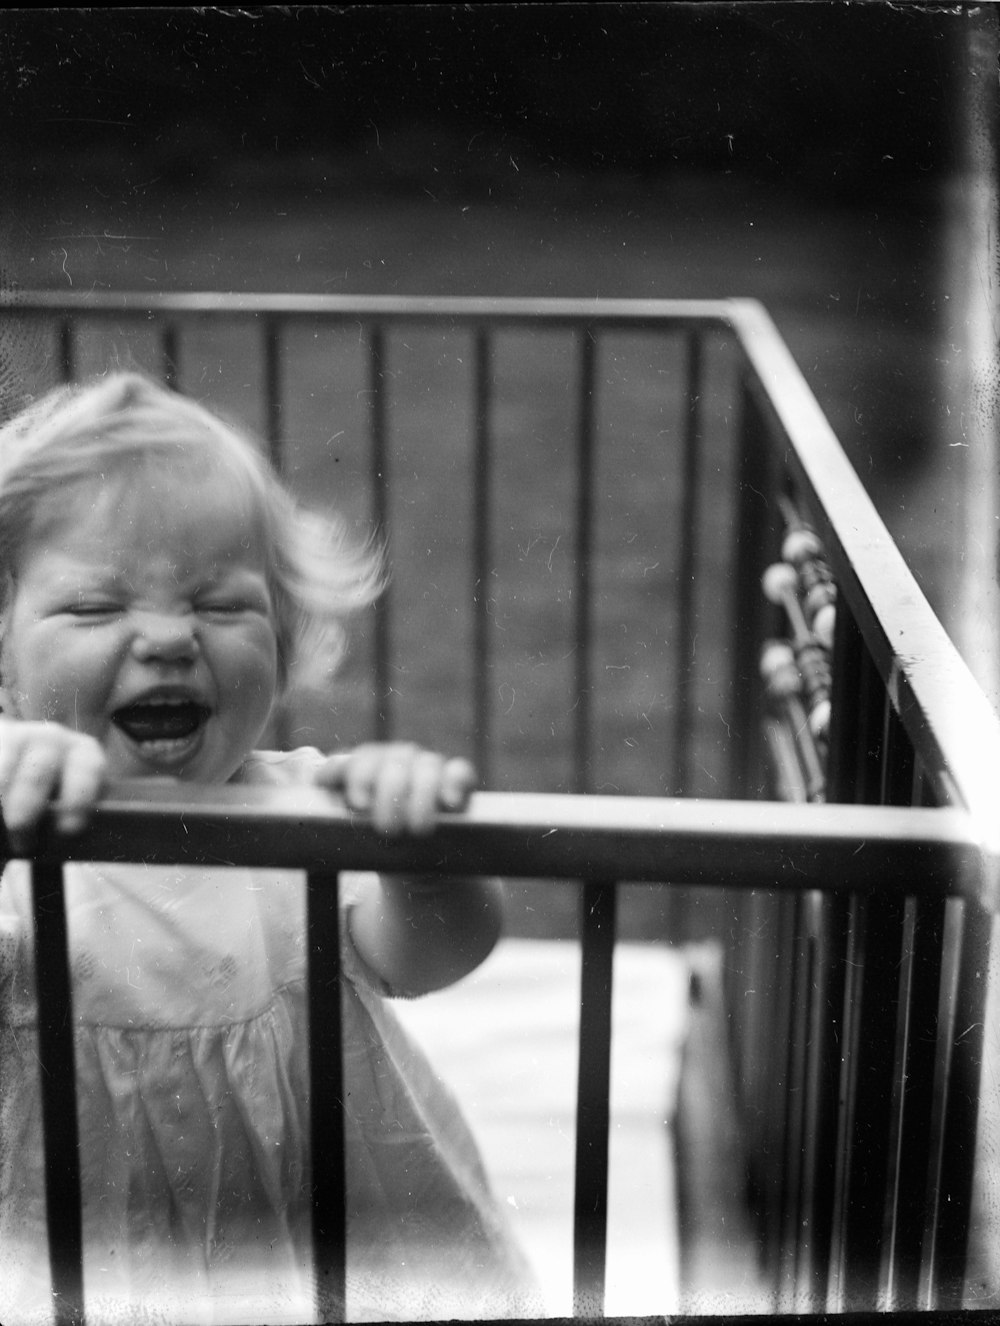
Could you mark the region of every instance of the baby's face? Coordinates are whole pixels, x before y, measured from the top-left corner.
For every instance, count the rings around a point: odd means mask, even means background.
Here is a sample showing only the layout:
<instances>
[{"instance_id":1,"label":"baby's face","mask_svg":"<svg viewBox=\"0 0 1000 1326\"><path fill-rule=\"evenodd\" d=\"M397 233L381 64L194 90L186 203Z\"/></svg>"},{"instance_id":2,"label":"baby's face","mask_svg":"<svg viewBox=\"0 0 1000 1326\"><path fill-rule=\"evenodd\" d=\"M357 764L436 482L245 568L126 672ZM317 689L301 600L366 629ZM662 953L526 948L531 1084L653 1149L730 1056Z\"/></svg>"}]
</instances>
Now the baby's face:
<instances>
[{"instance_id":1,"label":"baby's face","mask_svg":"<svg viewBox=\"0 0 1000 1326\"><path fill-rule=\"evenodd\" d=\"M246 521L241 505L217 478L166 478L153 472L138 485L121 480L84 486L62 515L25 549L6 621L0 658L7 700L18 718L54 721L96 737L106 752L111 777L173 776L200 783L228 781L257 742L270 715L277 689L277 639L263 550Z\"/></svg>"}]
</instances>

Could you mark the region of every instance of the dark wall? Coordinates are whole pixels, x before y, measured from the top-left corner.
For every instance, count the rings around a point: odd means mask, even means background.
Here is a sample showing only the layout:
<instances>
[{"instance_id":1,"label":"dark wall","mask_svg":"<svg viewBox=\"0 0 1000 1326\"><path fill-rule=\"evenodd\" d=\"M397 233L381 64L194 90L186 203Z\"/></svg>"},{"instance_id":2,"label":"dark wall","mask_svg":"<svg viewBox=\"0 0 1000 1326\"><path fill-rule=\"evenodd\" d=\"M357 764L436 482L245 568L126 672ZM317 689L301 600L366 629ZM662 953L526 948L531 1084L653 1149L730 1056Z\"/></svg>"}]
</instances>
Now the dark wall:
<instances>
[{"instance_id":1,"label":"dark wall","mask_svg":"<svg viewBox=\"0 0 1000 1326\"><path fill-rule=\"evenodd\" d=\"M739 170L844 192L877 188L943 168L948 160L955 50L949 36L957 21L934 7L821 0L817 3L277 6L246 10L151 9L7 10L0 15L0 70L8 157L86 149L110 142L135 154L158 152L206 166L213 154L334 150L398 126L427 121L527 144L542 162L558 167L646 172L706 167Z\"/></svg>"}]
</instances>

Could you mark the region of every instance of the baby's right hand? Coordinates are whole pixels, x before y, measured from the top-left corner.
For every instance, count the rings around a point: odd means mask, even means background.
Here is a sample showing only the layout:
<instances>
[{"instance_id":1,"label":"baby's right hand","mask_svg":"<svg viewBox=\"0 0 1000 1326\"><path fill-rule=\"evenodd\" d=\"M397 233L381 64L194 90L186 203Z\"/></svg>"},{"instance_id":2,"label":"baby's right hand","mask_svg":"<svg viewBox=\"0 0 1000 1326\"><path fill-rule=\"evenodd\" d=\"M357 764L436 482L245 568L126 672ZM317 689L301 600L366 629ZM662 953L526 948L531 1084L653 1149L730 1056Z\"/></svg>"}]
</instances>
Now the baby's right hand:
<instances>
[{"instance_id":1,"label":"baby's right hand","mask_svg":"<svg viewBox=\"0 0 1000 1326\"><path fill-rule=\"evenodd\" d=\"M53 806L58 827L62 832L73 833L83 828L107 781L106 758L103 749L94 738L52 722L23 721L0 717L0 813L13 842L24 844L46 811Z\"/></svg>"}]
</instances>

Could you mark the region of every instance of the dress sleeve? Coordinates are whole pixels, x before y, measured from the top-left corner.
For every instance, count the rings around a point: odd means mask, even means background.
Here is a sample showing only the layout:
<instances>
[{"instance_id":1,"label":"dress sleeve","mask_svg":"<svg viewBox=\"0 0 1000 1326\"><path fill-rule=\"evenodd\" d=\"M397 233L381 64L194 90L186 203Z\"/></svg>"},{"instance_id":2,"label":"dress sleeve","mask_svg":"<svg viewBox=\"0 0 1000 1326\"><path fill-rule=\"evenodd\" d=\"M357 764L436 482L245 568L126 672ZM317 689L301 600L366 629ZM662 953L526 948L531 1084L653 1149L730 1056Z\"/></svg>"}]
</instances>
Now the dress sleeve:
<instances>
[{"instance_id":1,"label":"dress sleeve","mask_svg":"<svg viewBox=\"0 0 1000 1326\"><path fill-rule=\"evenodd\" d=\"M362 957L352 940L350 920L352 908L360 901L364 891L378 887L379 877L373 872L343 872L340 877L341 941L341 957L343 976L357 987L372 992L384 998L400 997L398 991L372 970Z\"/></svg>"}]
</instances>

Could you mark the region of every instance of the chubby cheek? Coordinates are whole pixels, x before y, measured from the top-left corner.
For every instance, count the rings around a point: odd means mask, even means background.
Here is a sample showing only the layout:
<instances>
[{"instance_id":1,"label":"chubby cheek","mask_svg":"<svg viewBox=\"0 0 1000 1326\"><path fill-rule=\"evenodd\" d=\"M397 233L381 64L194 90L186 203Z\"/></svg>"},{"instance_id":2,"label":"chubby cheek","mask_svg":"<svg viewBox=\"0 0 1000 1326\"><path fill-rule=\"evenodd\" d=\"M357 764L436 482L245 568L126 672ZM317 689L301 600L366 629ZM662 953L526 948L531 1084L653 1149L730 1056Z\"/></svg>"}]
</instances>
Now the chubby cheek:
<instances>
[{"instance_id":1,"label":"chubby cheek","mask_svg":"<svg viewBox=\"0 0 1000 1326\"><path fill-rule=\"evenodd\" d=\"M30 712L22 713L21 717L55 722L102 740L106 734L107 722L103 703L104 693L96 694L70 670L61 670L61 675L50 675L43 684L30 686L26 699Z\"/></svg>"},{"instance_id":2,"label":"chubby cheek","mask_svg":"<svg viewBox=\"0 0 1000 1326\"><path fill-rule=\"evenodd\" d=\"M99 671L95 673L92 659L67 645L65 641L49 642L32 640L30 647L3 651L1 656L4 696L16 716L24 720L57 722L81 732L101 737L105 726L104 703L107 688Z\"/></svg>"},{"instance_id":3,"label":"chubby cheek","mask_svg":"<svg viewBox=\"0 0 1000 1326\"><path fill-rule=\"evenodd\" d=\"M262 630L257 638L243 642L242 646L216 656L214 670L218 694L220 699L220 713L224 713L229 721L243 727L263 729L269 719L278 696L278 676L277 649L273 634Z\"/></svg>"}]
</instances>

